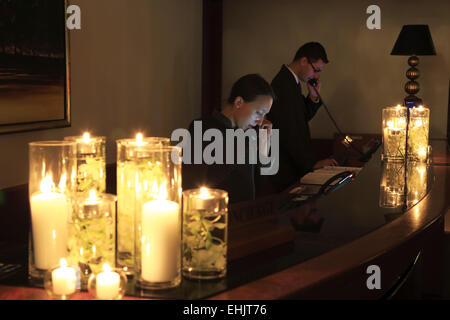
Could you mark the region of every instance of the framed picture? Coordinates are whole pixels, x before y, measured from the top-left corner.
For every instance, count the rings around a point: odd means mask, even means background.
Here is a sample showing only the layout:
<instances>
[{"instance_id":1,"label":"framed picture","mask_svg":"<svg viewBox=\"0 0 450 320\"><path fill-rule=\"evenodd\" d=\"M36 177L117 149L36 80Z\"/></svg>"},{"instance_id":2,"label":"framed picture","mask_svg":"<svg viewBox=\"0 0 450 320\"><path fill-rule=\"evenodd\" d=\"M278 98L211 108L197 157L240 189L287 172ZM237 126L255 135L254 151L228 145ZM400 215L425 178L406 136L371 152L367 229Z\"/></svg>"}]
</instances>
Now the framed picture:
<instances>
[{"instance_id":1,"label":"framed picture","mask_svg":"<svg viewBox=\"0 0 450 320\"><path fill-rule=\"evenodd\" d=\"M67 1L61 0L0 0L0 134L44 129L65 127L70 126L69 47L68 34L66 26L66 15Z\"/></svg>"}]
</instances>

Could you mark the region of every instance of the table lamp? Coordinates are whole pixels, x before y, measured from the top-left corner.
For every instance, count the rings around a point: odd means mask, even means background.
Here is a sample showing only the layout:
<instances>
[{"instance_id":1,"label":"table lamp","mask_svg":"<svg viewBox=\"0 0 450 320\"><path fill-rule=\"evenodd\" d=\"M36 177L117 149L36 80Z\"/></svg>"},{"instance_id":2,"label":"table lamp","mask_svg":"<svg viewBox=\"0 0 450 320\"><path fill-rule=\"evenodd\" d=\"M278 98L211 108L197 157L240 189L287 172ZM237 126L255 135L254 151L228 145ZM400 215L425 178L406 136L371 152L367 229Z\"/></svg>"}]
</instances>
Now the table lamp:
<instances>
[{"instance_id":1,"label":"table lamp","mask_svg":"<svg viewBox=\"0 0 450 320\"><path fill-rule=\"evenodd\" d=\"M392 51L390 55L398 55L411 56L408 61L410 68L406 73L406 75L409 80L405 86L405 90L408 95L405 99L405 107L413 107L422 104L422 100L414 95L419 92L420 88L419 83L415 81L420 75L419 70L416 68L419 63L419 58L416 56L423 55L436 55L434 45L428 25L404 25L399 35Z\"/></svg>"}]
</instances>

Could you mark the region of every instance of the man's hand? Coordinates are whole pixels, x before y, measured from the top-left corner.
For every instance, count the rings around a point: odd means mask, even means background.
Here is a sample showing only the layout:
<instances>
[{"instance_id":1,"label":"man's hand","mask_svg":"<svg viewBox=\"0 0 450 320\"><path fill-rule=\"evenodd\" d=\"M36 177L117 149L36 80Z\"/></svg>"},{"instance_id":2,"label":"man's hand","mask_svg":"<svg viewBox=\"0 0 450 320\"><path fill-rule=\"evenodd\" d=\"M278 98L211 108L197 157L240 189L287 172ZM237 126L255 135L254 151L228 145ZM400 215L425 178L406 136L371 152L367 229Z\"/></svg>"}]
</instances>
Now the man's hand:
<instances>
[{"instance_id":1,"label":"man's hand","mask_svg":"<svg viewBox=\"0 0 450 320\"><path fill-rule=\"evenodd\" d=\"M338 166L338 162L334 159L330 158L331 159L326 159L318 161L314 166L313 169L315 170L328 166Z\"/></svg>"},{"instance_id":2,"label":"man's hand","mask_svg":"<svg viewBox=\"0 0 450 320\"><path fill-rule=\"evenodd\" d=\"M307 86L309 93L309 97L312 102L317 103L319 102L319 98L320 99L315 90L316 89L318 93L320 93L321 85L320 79L316 78L317 84L315 88L308 83L310 82L307 82Z\"/></svg>"}]
</instances>

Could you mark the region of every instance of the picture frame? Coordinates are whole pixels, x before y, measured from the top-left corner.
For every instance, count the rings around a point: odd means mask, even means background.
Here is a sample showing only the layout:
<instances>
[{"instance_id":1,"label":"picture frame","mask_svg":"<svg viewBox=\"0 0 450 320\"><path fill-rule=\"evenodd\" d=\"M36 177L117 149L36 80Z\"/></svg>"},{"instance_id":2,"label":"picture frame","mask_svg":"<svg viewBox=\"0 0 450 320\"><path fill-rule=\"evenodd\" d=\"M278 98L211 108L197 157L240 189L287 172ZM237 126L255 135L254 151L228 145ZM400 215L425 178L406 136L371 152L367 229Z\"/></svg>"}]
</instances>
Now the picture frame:
<instances>
[{"instance_id":1,"label":"picture frame","mask_svg":"<svg viewBox=\"0 0 450 320\"><path fill-rule=\"evenodd\" d=\"M4 134L67 127L71 126L69 43L69 34L66 25L67 0L16 0L12 1L0 0L0 134Z\"/></svg>"}]
</instances>

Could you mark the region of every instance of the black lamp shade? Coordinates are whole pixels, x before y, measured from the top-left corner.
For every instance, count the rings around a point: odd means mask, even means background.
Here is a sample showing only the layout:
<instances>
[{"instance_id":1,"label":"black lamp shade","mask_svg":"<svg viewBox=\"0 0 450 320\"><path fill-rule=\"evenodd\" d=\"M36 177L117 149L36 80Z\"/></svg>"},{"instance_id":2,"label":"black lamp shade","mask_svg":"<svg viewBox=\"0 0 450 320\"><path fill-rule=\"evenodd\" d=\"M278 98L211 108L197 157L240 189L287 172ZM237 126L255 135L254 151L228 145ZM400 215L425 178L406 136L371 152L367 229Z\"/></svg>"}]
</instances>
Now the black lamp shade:
<instances>
[{"instance_id":1,"label":"black lamp shade","mask_svg":"<svg viewBox=\"0 0 450 320\"><path fill-rule=\"evenodd\" d=\"M392 51L390 55L403 55L407 56L418 55L436 55L435 49L431 35L428 25L404 25L399 35Z\"/></svg>"}]
</instances>

